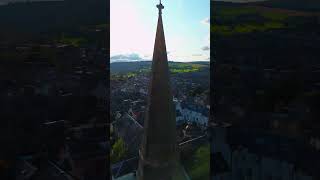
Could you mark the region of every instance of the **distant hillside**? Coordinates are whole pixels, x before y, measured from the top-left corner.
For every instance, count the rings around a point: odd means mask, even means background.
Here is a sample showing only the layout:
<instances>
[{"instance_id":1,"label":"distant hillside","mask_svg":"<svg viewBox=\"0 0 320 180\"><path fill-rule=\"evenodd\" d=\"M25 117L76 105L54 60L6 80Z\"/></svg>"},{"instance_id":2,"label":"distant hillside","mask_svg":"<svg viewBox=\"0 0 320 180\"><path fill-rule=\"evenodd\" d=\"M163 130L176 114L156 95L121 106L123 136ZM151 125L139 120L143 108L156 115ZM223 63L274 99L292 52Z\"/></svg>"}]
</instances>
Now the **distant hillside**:
<instances>
[{"instance_id":1,"label":"distant hillside","mask_svg":"<svg viewBox=\"0 0 320 180\"><path fill-rule=\"evenodd\" d=\"M110 66L110 70L111 74L116 74L120 73L121 74L125 74L130 72L134 72L149 71L151 67L151 61L139 61L137 62L119 62L111 63ZM209 69L210 63L211 62L190 62L186 63L182 62L169 62L169 65L171 72L177 73L192 72L198 71L202 69Z\"/></svg>"},{"instance_id":2,"label":"distant hillside","mask_svg":"<svg viewBox=\"0 0 320 180\"><path fill-rule=\"evenodd\" d=\"M211 32L213 32L215 36L228 36L249 34L254 35L251 33L271 33L274 31L282 31L299 32L301 30L311 32L314 26L318 26L319 22L320 12L315 11L297 10L286 8L282 8L276 6L270 5L274 1L272 0L264 2L246 3L215 2L211 4L211 8L213 13L212 19L213 24L211 28ZM286 7L290 5L288 2ZM299 3L303 4L302 1ZM295 30L300 29L299 31Z\"/></svg>"},{"instance_id":3,"label":"distant hillside","mask_svg":"<svg viewBox=\"0 0 320 180\"><path fill-rule=\"evenodd\" d=\"M273 8L278 8L292 10L305 11L309 11L316 12L320 11L320 0L265 0L267 1L255 2L241 3L233 2L229 2L215 1L211 4L213 4L213 7L218 6L238 7L251 5L255 5Z\"/></svg>"},{"instance_id":4,"label":"distant hillside","mask_svg":"<svg viewBox=\"0 0 320 180\"><path fill-rule=\"evenodd\" d=\"M320 1L318 0L268 0L268 1L256 3L257 4L268 7L279 8L294 10L309 11L316 12L320 10Z\"/></svg>"},{"instance_id":5,"label":"distant hillside","mask_svg":"<svg viewBox=\"0 0 320 180\"><path fill-rule=\"evenodd\" d=\"M151 66L151 61L141 61L137 62L115 62L110 64L110 70L111 74L116 73L125 73L134 71L138 71L140 69L148 68L148 70Z\"/></svg>"},{"instance_id":6,"label":"distant hillside","mask_svg":"<svg viewBox=\"0 0 320 180\"><path fill-rule=\"evenodd\" d=\"M57 31L66 31L72 29L78 29L85 25L108 24L108 9L109 3L105 0L64 0L66 1L36 2L25 2L13 3L6 5L0 7L0 33L6 33L10 32L13 33L45 33Z\"/></svg>"}]
</instances>

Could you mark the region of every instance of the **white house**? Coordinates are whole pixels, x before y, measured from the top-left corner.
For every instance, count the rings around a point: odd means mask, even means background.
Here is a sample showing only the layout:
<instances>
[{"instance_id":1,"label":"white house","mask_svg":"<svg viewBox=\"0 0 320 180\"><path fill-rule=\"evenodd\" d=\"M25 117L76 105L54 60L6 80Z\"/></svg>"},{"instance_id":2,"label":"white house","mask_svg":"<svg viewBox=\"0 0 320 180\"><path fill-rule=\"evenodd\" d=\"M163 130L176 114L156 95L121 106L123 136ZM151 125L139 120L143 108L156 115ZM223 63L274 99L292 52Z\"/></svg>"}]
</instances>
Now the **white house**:
<instances>
[{"instance_id":1,"label":"white house","mask_svg":"<svg viewBox=\"0 0 320 180\"><path fill-rule=\"evenodd\" d=\"M209 109L205 107L203 107L192 105L188 105L184 103L182 103L176 99L174 99L174 101L176 105L176 121L180 123L181 122L193 122L205 128L206 126L207 128L208 121Z\"/></svg>"}]
</instances>

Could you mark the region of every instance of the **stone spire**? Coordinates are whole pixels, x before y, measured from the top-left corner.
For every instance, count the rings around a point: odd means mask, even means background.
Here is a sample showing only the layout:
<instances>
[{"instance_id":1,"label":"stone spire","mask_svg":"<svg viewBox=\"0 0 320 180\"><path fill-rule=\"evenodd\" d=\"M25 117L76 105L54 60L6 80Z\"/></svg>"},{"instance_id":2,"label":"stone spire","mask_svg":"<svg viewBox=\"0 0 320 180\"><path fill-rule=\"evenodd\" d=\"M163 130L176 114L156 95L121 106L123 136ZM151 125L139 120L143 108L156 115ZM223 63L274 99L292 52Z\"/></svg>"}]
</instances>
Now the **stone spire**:
<instances>
[{"instance_id":1,"label":"stone spire","mask_svg":"<svg viewBox=\"0 0 320 180\"><path fill-rule=\"evenodd\" d=\"M146 118L144 124L144 134L139 154L140 158L139 162L138 175L138 180L173 180L174 173L177 160L176 130L175 111L170 85L169 72L165 39L162 18L162 11L164 7L161 2L157 6L159 13L156 36L154 48L152 66L148 102L146 113Z\"/></svg>"}]
</instances>

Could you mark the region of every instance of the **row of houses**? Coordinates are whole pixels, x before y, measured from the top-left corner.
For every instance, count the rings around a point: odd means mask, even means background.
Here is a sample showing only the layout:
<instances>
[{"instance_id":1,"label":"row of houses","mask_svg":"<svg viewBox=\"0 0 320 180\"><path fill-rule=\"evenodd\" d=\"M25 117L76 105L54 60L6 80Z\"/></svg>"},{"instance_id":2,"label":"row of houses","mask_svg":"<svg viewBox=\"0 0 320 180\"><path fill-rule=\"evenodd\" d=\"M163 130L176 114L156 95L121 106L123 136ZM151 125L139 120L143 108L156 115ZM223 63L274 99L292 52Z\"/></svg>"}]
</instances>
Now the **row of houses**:
<instances>
[{"instance_id":1,"label":"row of houses","mask_svg":"<svg viewBox=\"0 0 320 180\"><path fill-rule=\"evenodd\" d=\"M209 107L198 106L194 104L183 102L180 101L176 99L174 99L174 101L176 105L176 118L177 124L187 123L187 122L191 123L195 123L201 127L204 128L206 128L208 124L209 112L210 111Z\"/></svg>"},{"instance_id":2,"label":"row of houses","mask_svg":"<svg viewBox=\"0 0 320 180\"><path fill-rule=\"evenodd\" d=\"M243 180L247 179L254 180L310 180L317 179L319 176L317 169L319 154L315 151L309 145L305 144L301 140L275 135L261 133L261 131L254 132L253 130L233 128L231 124L221 123L223 124L214 124L211 133L212 142L211 149L211 159L213 176L212 179L217 180ZM314 159L313 163L309 162Z\"/></svg>"}]
</instances>

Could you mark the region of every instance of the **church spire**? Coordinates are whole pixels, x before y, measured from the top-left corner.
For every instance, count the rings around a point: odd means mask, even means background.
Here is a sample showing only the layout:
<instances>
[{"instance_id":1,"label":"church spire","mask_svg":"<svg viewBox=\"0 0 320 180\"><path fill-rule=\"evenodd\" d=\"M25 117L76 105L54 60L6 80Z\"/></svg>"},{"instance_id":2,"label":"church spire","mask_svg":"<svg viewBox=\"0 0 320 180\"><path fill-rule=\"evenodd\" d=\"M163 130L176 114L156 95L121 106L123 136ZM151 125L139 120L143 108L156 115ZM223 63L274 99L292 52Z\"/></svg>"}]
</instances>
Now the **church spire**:
<instances>
[{"instance_id":1,"label":"church spire","mask_svg":"<svg viewBox=\"0 0 320 180\"><path fill-rule=\"evenodd\" d=\"M144 133L142 143L139 152L140 160L139 158L138 179L141 180L172 180L174 175L174 170L177 160L176 133L175 109L170 85L168 61L166 47L162 18L162 11L164 7L161 2L157 6L159 13L156 36L154 48L150 84L149 88L148 105L146 111L146 116L144 124Z\"/></svg>"},{"instance_id":2,"label":"church spire","mask_svg":"<svg viewBox=\"0 0 320 180\"><path fill-rule=\"evenodd\" d=\"M157 6L157 7L159 10L159 14L162 14L162 9L164 9L164 7L161 2L161 0L160 1L160 2Z\"/></svg>"}]
</instances>

